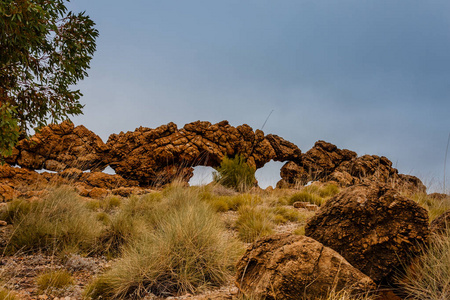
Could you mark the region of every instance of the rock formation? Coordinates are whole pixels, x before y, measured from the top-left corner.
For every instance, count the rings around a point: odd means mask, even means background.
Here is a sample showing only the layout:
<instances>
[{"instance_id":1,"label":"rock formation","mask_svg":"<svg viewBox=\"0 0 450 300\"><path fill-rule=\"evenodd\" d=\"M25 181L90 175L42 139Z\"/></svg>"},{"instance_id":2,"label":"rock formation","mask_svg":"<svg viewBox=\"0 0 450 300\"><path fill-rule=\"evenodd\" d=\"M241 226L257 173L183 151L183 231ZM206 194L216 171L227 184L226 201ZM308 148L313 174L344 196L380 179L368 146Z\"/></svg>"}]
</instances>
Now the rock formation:
<instances>
[{"instance_id":1,"label":"rock formation","mask_svg":"<svg viewBox=\"0 0 450 300\"><path fill-rule=\"evenodd\" d=\"M111 135L106 144L109 150L107 161L117 174L127 178L139 181L143 185L169 182L177 176L187 180L192 176L193 167L199 165L218 167L224 156L232 157L238 154L246 158L248 163L257 168L261 167L272 159L278 161L284 161L288 160L299 161L301 153L297 146L275 135L264 136L263 132L259 130L253 131L251 127L245 124L234 128L225 121L215 124L197 121L186 125L180 130L173 122L154 129L141 127L132 132L116 134Z\"/></svg>"},{"instance_id":2,"label":"rock formation","mask_svg":"<svg viewBox=\"0 0 450 300\"><path fill-rule=\"evenodd\" d=\"M348 188L326 202L316 214L307 223L305 230L305 235L313 238L341 254L348 262L378 283L388 280L394 271L401 269L415 254L419 253L419 245L423 245L427 240L429 233L427 211L415 202L402 196L395 190L379 184L360 184Z\"/></svg>"},{"instance_id":3,"label":"rock formation","mask_svg":"<svg viewBox=\"0 0 450 300\"><path fill-rule=\"evenodd\" d=\"M334 180L342 186L349 186L364 182L378 181L400 185L411 191L425 191L425 187L417 177L399 174L387 158L374 155L357 156L354 151L338 149L335 145L319 140L312 149L303 154L297 146L275 135L266 135L260 130L255 131L246 124L235 127L224 121L214 124L199 121L187 124L179 130L173 122L153 129L140 127L133 131L111 135L106 144L94 133L81 125L76 127L71 123L66 121L58 125L54 124L43 128L31 138L19 141L10 157L6 158L7 163L32 170L44 169L59 172L73 168L83 171L89 170L92 172L101 171L109 164L123 179L137 181L140 186L156 186L168 183L178 178L186 182L193 176L193 167L200 165L215 167L219 166L224 156L240 155L246 158L248 163L256 168L260 168L271 160L287 162L281 169L282 180L276 185L280 187L288 187L314 180L325 181Z\"/></svg>"},{"instance_id":4,"label":"rock formation","mask_svg":"<svg viewBox=\"0 0 450 300\"><path fill-rule=\"evenodd\" d=\"M333 289L337 291L350 287L356 292L364 292L375 288L374 282L368 277L350 265L343 257L333 250L310 238L303 236L284 234L280 234L263 238L254 243L246 252L237 265L236 285L246 296L261 299L290 299L294 300L305 299L318 299L327 295Z\"/></svg>"},{"instance_id":5,"label":"rock formation","mask_svg":"<svg viewBox=\"0 0 450 300\"><path fill-rule=\"evenodd\" d=\"M310 181L335 181L340 185L346 187L365 182L378 182L389 183L407 191L416 192L425 192L426 188L418 178L413 176L408 175L398 174L398 170L392 167L392 162L385 157L381 157L376 155L365 155L358 158L355 152L346 149L340 150L334 145L323 141L319 141L315 143L314 147L301 156L300 162L288 161L282 168L280 172L282 179L277 185L279 187L287 187L299 184L303 185Z\"/></svg>"}]
</instances>

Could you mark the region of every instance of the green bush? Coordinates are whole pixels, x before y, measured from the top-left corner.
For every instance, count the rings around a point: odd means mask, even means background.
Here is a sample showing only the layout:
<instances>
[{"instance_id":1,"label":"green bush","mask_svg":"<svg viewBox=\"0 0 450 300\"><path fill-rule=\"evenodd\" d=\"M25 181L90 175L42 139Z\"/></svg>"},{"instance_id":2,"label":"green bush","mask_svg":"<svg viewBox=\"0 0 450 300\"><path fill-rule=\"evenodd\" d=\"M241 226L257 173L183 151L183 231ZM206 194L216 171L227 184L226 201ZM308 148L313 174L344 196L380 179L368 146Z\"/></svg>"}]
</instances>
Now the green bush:
<instances>
[{"instance_id":1,"label":"green bush","mask_svg":"<svg viewBox=\"0 0 450 300\"><path fill-rule=\"evenodd\" d=\"M241 248L228 234L213 209L196 195L187 189L171 189L165 196L161 204L154 213L160 215L156 220L155 229L135 241L125 249L121 258L113 265L111 269L96 279L85 291L85 295L94 299L129 299L133 297L138 298L149 292L162 296L182 294L188 292L193 293L210 286L219 286L228 280L238 257L241 253Z\"/></svg>"},{"instance_id":2,"label":"green bush","mask_svg":"<svg viewBox=\"0 0 450 300\"><path fill-rule=\"evenodd\" d=\"M256 169L252 167L247 164L245 158L239 155L237 155L233 158L224 157L220 165L213 174L214 181L226 187L232 188L240 192L246 191L252 187L255 186L256 182L255 173Z\"/></svg>"},{"instance_id":3,"label":"green bush","mask_svg":"<svg viewBox=\"0 0 450 300\"><path fill-rule=\"evenodd\" d=\"M7 250L11 251L24 250L37 251L35 250L50 251L68 249L89 251L94 245L101 230L101 224L96 218L95 213L88 209L82 199L72 190L68 188L62 187L54 190L46 197L38 201L30 202L23 200L17 200L8 205L4 213L13 225L14 227Z\"/></svg>"},{"instance_id":4,"label":"green bush","mask_svg":"<svg viewBox=\"0 0 450 300\"><path fill-rule=\"evenodd\" d=\"M261 207L243 206L238 210L239 216L236 222L236 226L238 233L239 238L243 241L249 243L253 242L259 238L273 233L274 224L273 221L273 216L268 210Z\"/></svg>"}]
</instances>

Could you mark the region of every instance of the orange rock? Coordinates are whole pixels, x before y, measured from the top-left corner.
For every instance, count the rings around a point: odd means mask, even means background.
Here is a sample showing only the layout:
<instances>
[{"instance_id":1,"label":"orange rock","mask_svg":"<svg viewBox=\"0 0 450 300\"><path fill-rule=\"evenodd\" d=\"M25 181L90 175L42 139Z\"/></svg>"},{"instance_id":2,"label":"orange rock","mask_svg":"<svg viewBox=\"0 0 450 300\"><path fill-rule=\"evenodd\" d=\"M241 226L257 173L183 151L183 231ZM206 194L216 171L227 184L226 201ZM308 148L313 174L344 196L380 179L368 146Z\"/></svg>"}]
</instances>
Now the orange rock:
<instances>
[{"instance_id":1,"label":"orange rock","mask_svg":"<svg viewBox=\"0 0 450 300\"><path fill-rule=\"evenodd\" d=\"M101 199L107 196L109 191L103 188L93 187L89 192L89 197L96 199Z\"/></svg>"},{"instance_id":2,"label":"orange rock","mask_svg":"<svg viewBox=\"0 0 450 300\"><path fill-rule=\"evenodd\" d=\"M10 201L14 198L15 194L15 193L14 189L10 186L5 184L0 184L0 201L4 201L5 202Z\"/></svg>"}]
</instances>

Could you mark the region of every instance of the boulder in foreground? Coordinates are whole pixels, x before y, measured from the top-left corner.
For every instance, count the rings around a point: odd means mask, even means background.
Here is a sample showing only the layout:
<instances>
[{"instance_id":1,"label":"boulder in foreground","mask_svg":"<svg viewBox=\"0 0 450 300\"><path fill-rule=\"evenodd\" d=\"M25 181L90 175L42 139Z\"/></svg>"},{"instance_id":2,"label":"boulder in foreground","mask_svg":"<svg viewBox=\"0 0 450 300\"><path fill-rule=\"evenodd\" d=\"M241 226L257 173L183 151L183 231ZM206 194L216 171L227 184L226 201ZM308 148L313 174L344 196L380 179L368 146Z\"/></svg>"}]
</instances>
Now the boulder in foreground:
<instances>
[{"instance_id":1,"label":"boulder in foreground","mask_svg":"<svg viewBox=\"0 0 450 300\"><path fill-rule=\"evenodd\" d=\"M236 283L241 292L250 297L281 300L288 299L296 300L307 299L317 299L325 296L333 289L337 291L347 288L351 288L356 292L364 292L375 288L374 282L367 276L350 265L343 257L333 250L310 238L303 236L284 234L279 234L263 238L254 243L246 252L243 257L238 263L237 270Z\"/></svg>"},{"instance_id":2,"label":"boulder in foreground","mask_svg":"<svg viewBox=\"0 0 450 300\"><path fill-rule=\"evenodd\" d=\"M341 254L348 262L378 283L389 281L392 275L408 262L414 255L418 254L420 249L419 245L426 243L429 233L427 211L415 202L404 197L396 190L381 184L361 184L348 188L329 200L308 222L305 228L305 235L317 240Z\"/></svg>"}]
</instances>

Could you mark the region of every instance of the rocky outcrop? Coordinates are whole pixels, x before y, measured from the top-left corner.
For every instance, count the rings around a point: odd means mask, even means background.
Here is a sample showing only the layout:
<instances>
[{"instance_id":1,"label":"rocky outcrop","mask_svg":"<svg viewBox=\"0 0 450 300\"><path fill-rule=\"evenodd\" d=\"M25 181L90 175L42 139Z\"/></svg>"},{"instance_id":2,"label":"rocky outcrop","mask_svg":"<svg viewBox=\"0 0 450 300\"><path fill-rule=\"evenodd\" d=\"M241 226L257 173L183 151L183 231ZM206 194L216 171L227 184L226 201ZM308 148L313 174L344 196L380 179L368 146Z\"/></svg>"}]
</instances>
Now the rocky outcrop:
<instances>
[{"instance_id":1,"label":"rocky outcrop","mask_svg":"<svg viewBox=\"0 0 450 300\"><path fill-rule=\"evenodd\" d=\"M0 166L0 201L9 201L16 197L31 198L35 196L39 196L40 191L44 190L48 187L57 186L63 184L75 186L79 193L83 196L91 196L95 194L95 198L99 198L99 195L103 196L109 193L123 195L127 195L141 193L142 188L138 188L138 181L127 180L119 175L113 175L100 172L84 172L78 169L72 168L67 169L59 173L53 173L45 172L41 173L23 168L15 168L5 164Z\"/></svg>"},{"instance_id":2,"label":"rocky outcrop","mask_svg":"<svg viewBox=\"0 0 450 300\"><path fill-rule=\"evenodd\" d=\"M417 177L399 174L387 158L374 155L365 155L359 158L354 151L338 148L334 145L320 140L307 152L303 155L297 146L276 135L266 135L260 130L254 130L246 124L235 127L224 121L214 124L198 121L187 124L179 130L174 122L153 129L140 127L133 131L111 135L106 144L94 133L81 125L76 127L68 120L59 125L55 124L42 128L40 132L28 139L21 140L13 150L13 154L5 159L7 163L32 170L42 169L59 172L69 169L89 170L93 172L102 171L108 164L124 179L137 181L142 186L158 186L171 182L177 178L187 183L193 174L193 167L200 165L218 167L225 156L233 157L237 155L243 156L250 165L258 169L271 160L288 162L281 169L282 180L276 185L280 187L289 187L299 184L303 185L310 181L335 181L342 186L349 186L365 182L378 181L391 183L413 192L418 191L425 192L425 187Z\"/></svg>"},{"instance_id":3,"label":"rocky outcrop","mask_svg":"<svg viewBox=\"0 0 450 300\"><path fill-rule=\"evenodd\" d=\"M149 185L157 183L166 183L171 181L176 177L180 177L186 181L192 176L193 167L199 165L218 167L225 156L231 157L238 155L245 157L250 165L259 168L271 160L282 161L288 160L299 161L301 153L297 146L275 135L264 136L263 132L259 130L254 131L250 126L244 124L233 128L226 120L216 124L198 121L184 125L180 130L173 122L154 129L140 127L133 132L129 132L111 135L106 144L109 150L107 161L117 174L127 178L139 181L143 185Z\"/></svg>"},{"instance_id":4,"label":"rocky outcrop","mask_svg":"<svg viewBox=\"0 0 450 300\"><path fill-rule=\"evenodd\" d=\"M101 171L106 166L104 162L103 158L107 150L106 146L98 136L81 125L76 127L69 120L62 123L50 125L43 128L36 134L28 139L22 139L15 147L12 155L5 160L12 165L16 164L22 167L34 170L46 169L52 171L61 171L70 167L74 167L83 170Z\"/></svg>"},{"instance_id":5,"label":"rocky outcrop","mask_svg":"<svg viewBox=\"0 0 450 300\"><path fill-rule=\"evenodd\" d=\"M289 161L281 169L280 173L282 180L276 185L279 187L287 187L300 184L303 185L310 181L323 181L321 182L334 181L344 187L350 186L366 182L381 182L391 184L408 192L425 192L426 188L420 180L416 177L408 175L399 174L397 169L392 167L392 162L385 157L374 155L365 155L358 157L356 153L352 151L344 149L339 149L334 145L323 141L319 141L315 143L314 147L301 156L301 162Z\"/></svg>"},{"instance_id":6,"label":"rocky outcrop","mask_svg":"<svg viewBox=\"0 0 450 300\"><path fill-rule=\"evenodd\" d=\"M368 277L350 265L343 257L333 250L310 238L303 236L284 234L280 234L262 238L249 247L241 260L237 263L237 270L236 283L238 287L246 296L261 299L318 299L326 296L331 290L339 291L345 288L351 288L356 292L364 292L375 288L374 282Z\"/></svg>"},{"instance_id":7,"label":"rocky outcrop","mask_svg":"<svg viewBox=\"0 0 450 300\"><path fill-rule=\"evenodd\" d=\"M340 253L348 262L378 283L389 280L395 270L400 270L414 255L419 253L419 245L423 245L427 240L429 233L427 211L415 202L400 195L398 191L379 184L360 184L346 189L326 202L320 209L307 223L305 230L305 234Z\"/></svg>"}]
</instances>

